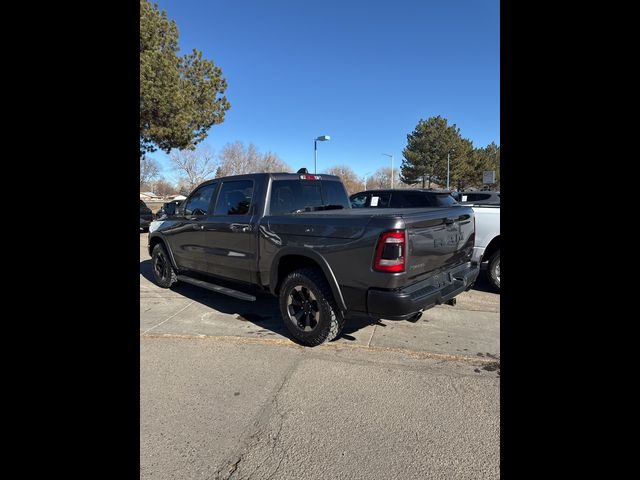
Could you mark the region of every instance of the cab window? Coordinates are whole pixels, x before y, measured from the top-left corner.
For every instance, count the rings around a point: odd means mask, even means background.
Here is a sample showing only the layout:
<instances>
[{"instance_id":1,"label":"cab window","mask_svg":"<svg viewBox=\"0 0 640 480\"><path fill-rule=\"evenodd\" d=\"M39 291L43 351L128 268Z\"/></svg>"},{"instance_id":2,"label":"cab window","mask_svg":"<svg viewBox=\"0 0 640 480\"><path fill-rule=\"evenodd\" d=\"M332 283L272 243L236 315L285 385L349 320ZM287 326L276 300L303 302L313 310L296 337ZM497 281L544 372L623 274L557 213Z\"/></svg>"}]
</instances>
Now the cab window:
<instances>
[{"instance_id":1,"label":"cab window","mask_svg":"<svg viewBox=\"0 0 640 480\"><path fill-rule=\"evenodd\" d=\"M215 215L245 215L249 213L252 200L253 190L253 180L241 180L237 181L233 181L223 182L215 209Z\"/></svg>"},{"instance_id":2,"label":"cab window","mask_svg":"<svg viewBox=\"0 0 640 480\"><path fill-rule=\"evenodd\" d=\"M212 197L217 185L216 183L212 183L199 188L190 196L185 206L184 215L194 216L205 215L208 213Z\"/></svg>"}]
</instances>

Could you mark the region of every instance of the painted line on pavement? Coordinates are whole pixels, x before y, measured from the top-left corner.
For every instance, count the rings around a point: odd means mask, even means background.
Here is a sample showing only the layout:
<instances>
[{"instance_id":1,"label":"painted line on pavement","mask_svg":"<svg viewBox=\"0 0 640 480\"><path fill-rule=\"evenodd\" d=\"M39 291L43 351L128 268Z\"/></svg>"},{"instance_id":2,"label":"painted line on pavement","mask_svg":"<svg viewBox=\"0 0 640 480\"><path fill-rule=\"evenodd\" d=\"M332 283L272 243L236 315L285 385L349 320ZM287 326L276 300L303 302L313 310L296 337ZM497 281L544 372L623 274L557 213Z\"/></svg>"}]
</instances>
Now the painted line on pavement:
<instances>
[{"instance_id":1,"label":"painted line on pavement","mask_svg":"<svg viewBox=\"0 0 640 480\"><path fill-rule=\"evenodd\" d=\"M194 303L195 303L195 300L190 303L172 315L170 317L148 329L139 336L143 336L148 332L163 324L177 315L183 311Z\"/></svg>"}]
</instances>

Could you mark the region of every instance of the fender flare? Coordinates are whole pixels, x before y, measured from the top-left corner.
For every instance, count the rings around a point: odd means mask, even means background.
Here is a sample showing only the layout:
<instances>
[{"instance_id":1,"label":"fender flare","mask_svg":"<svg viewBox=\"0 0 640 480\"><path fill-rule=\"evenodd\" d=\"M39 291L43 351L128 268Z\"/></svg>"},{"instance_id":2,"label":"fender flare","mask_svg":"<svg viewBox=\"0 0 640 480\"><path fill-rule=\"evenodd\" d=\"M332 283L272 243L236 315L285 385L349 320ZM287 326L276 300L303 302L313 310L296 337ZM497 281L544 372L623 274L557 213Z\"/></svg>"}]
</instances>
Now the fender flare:
<instances>
[{"instance_id":1,"label":"fender flare","mask_svg":"<svg viewBox=\"0 0 640 480\"><path fill-rule=\"evenodd\" d=\"M172 251L168 243L162 235L158 234L152 234L149 238L149 244L150 246L153 240L153 243L162 243L165 249L168 253L170 258L171 263L176 272L179 270ZM151 255L153 249L149 248L149 254Z\"/></svg>"},{"instance_id":2,"label":"fender flare","mask_svg":"<svg viewBox=\"0 0 640 480\"><path fill-rule=\"evenodd\" d=\"M343 312L347 312L347 308L339 286L332 270L325 258L314 250L308 248L296 247L282 247L272 261L270 273L270 289L275 294L275 286L277 285L279 264L282 257L289 255L293 255L305 257L315 262L321 269L330 287L337 305Z\"/></svg>"}]
</instances>

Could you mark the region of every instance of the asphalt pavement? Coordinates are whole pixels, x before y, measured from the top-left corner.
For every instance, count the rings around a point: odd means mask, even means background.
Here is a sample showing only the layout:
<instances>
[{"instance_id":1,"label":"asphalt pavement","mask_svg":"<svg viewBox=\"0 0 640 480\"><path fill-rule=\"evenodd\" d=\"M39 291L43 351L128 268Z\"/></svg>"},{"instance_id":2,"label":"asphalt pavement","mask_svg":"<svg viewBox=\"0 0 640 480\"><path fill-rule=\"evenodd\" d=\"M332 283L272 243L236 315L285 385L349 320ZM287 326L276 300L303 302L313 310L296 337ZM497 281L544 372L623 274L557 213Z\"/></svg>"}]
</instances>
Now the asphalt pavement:
<instances>
[{"instance_id":1,"label":"asphalt pavement","mask_svg":"<svg viewBox=\"0 0 640 480\"><path fill-rule=\"evenodd\" d=\"M458 297L457 306L439 306L427 311L417 323L385 321L374 324L364 320L349 323L340 339L315 348L305 348L291 341L282 323L275 299L262 295L257 302L245 302L187 285L179 285L170 290L158 288L152 281L145 234L140 235L140 297L141 479L348 479L499 478L500 364L499 321L499 297L484 283Z\"/></svg>"}]
</instances>

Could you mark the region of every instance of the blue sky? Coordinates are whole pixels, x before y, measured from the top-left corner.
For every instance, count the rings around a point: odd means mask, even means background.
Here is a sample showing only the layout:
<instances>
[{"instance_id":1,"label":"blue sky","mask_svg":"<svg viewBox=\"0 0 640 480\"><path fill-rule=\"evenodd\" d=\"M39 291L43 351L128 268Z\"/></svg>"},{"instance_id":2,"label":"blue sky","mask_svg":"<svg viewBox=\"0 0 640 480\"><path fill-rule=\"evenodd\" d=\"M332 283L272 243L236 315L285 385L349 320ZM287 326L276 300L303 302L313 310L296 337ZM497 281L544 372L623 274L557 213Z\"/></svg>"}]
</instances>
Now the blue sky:
<instances>
[{"instance_id":1,"label":"blue sky","mask_svg":"<svg viewBox=\"0 0 640 480\"><path fill-rule=\"evenodd\" d=\"M212 127L205 142L216 152L229 141L253 142L259 150L275 152L295 170L304 166L313 172L313 138L329 134L332 140L318 143L318 171L337 164L346 164L361 176L391 163L382 153L394 154L396 169L400 164L407 136L421 118L442 115L461 129L462 135L472 140L475 146L484 146L493 141L500 144L499 23L499 0L389 0L385 1L327 0L316 2L301 0L160 0L159 5L179 25L181 54L196 48L221 67L228 84L226 95L232 105L223 124ZM170 169L167 154L156 152L150 156L159 160L166 178L176 178Z\"/></svg>"}]
</instances>

